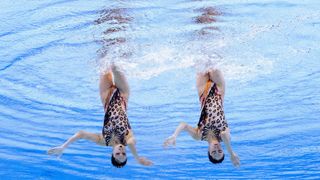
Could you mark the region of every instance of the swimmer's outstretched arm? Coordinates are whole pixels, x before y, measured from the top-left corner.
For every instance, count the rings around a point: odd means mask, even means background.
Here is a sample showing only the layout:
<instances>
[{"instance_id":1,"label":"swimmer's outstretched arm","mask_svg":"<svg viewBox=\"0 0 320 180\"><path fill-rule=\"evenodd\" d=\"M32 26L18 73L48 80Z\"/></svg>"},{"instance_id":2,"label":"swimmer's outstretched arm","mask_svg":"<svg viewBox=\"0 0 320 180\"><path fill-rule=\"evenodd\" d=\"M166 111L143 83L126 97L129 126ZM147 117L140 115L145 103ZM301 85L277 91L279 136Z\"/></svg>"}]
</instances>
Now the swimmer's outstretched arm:
<instances>
[{"instance_id":1,"label":"swimmer's outstretched arm","mask_svg":"<svg viewBox=\"0 0 320 180\"><path fill-rule=\"evenodd\" d=\"M232 162L235 167L240 167L240 160L238 156L232 149L230 139L231 139L230 136L230 130L228 129L222 132L221 133L221 137L224 143L227 148L227 150L231 157L230 157Z\"/></svg>"},{"instance_id":2,"label":"swimmer's outstretched arm","mask_svg":"<svg viewBox=\"0 0 320 180\"><path fill-rule=\"evenodd\" d=\"M128 141L127 143L131 151L131 152L136 160L141 164L146 166L150 166L153 165L152 161L151 161L144 157L138 156L137 151L135 146L136 142L134 138L132 136Z\"/></svg>"},{"instance_id":3,"label":"swimmer's outstretched arm","mask_svg":"<svg viewBox=\"0 0 320 180\"><path fill-rule=\"evenodd\" d=\"M50 155L57 155L58 157L62 156L64 150L72 143L80 139L84 139L89 140L101 145L105 145L103 143L102 136L101 134L97 134L91 133L84 131L80 130L67 140L64 144L60 146L54 147L48 150L47 153Z\"/></svg>"},{"instance_id":4,"label":"swimmer's outstretched arm","mask_svg":"<svg viewBox=\"0 0 320 180\"><path fill-rule=\"evenodd\" d=\"M197 129L192 127L193 126L191 126L184 122L181 122L176 129L173 135L172 135L166 139L163 145L165 147L169 146L170 145L175 145L176 143L176 139L180 133L180 132L184 130L185 131L186 131L196 140L200 140L200 137L198 133L197 134Z\"/></svg>"}]
</instances>

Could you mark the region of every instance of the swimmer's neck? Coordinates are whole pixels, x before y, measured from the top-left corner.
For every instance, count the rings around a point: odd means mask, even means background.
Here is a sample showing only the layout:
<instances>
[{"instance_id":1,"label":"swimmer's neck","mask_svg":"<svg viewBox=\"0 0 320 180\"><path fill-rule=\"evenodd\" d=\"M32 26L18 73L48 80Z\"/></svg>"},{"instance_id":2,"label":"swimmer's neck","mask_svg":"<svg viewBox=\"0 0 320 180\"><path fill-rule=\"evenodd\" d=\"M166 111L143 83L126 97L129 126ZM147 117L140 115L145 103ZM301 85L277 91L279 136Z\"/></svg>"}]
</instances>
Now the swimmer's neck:
<instances>
[{"instance_id":1,"label":"swimmer's neck","mask_svg":"<svg viewBox=\"0 0 320 180\"><path fill-rule=\"evenodd\" d=\"M121 144L119 139L118 138L118 137L113 134L112 135L110 142L112 142L110 144L113 148L118 145Z\"/></svg>"},{"instance_id":2,"label":"swimmer's neck","mask_svg":"<svg viewBox=\"0 0 320 180\"><path fill-rule=\"evenodd\" d=\"M219 142L216 137L210 136L209 135L208 142L207 140L208 144L219 144Z\"/></svg>"}]
</instances>

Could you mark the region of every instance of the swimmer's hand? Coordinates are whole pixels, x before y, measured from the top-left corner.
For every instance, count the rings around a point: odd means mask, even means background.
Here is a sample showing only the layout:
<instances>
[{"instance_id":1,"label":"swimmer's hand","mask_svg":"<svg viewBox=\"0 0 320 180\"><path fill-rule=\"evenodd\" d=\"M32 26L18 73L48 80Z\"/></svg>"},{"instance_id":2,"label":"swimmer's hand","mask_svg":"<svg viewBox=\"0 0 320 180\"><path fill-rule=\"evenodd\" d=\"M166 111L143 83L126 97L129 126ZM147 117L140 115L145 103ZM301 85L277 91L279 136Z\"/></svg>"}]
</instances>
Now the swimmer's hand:
<instances>
[{"instance_id":1,"label":"swimmer's hand","mask_svg":"<svg viewBox=\"0 0 320 180\"><path fill-rule=\"evenodd\" d=\"M48 150L47 153L49 155L56 155L59 159L61 157L65 148L62 146L56 146L58 147L54 147Z\"/></svg>"},{"instance_id":2,"label":"swimmer's hand","mask_svg":"<svg viewBox=\"0 0 320 180\"><path fill-rule=\"evenodd\" d=\"M168 145L172 145L175 146L176 144L176 138L173 134L172 136L168 137L165 141L163 145L165 147L170 146Z\"/></svg>"},{"instance_id":3,"label":"swimmer's hand","mask_svg":"<svg viewBox=\"0 0 320 180\"><path fill-rule=\"evenodd\" d=\"M231 160L234 166L238 168L239 166L240 168L240 160L237 154L236 153L232 153L231 158Z\"/></svg>"},{"instance_id":4,"label":"swimmer's hand","mask_svg":"<svg viewBox=\"0 0 320 180\"><path fill-rule=\"evenodd\" d=\"M150 166L153 165L153 162L144 157L140 157L137 159L139 163L146 166Z\"/></svg>"}]
</instances>

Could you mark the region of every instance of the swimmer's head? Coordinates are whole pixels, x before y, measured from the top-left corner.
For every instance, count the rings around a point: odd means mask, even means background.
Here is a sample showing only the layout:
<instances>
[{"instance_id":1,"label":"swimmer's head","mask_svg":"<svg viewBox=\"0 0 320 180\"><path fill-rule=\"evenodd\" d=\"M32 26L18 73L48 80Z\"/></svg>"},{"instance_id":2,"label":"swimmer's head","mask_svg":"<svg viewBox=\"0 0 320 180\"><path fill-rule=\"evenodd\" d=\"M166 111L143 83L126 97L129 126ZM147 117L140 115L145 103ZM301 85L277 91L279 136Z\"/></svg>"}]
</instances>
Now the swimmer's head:
<instances>
[{"instance_id":1,"label":"swimmer's head","mask_svg":"<svg viewBox=\"0 0 320 180\"><path fill-rule=\"evenodd\" d=\"M121 168L126 165L127 159L126 153L125 146L121 144L119 144L115 146L114 145L112 154L111 159L111 161L114 166L118 168Z\"/></svg>"},{"instance_id":2,"label":"swimmer's head","mask_svg":"<svg viewBox=\"0 0 320 180\"><path fill-rule=\"evenodd\" d=\"M223 150L220 144L221 143L210 143L208 151L208 156L210 161L215 164L220 163L224 160L224 155Z\"/></svg>"}]
</instances>

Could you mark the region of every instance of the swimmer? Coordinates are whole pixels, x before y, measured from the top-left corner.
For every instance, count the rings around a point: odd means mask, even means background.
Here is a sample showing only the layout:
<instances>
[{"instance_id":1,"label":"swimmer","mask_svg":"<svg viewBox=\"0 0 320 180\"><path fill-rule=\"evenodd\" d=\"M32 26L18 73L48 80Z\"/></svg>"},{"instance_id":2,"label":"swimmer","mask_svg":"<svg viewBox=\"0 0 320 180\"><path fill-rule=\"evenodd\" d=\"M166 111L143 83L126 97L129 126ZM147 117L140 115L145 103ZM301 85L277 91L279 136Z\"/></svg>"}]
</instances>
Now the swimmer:
<instances>
[{"instance_id":1,"label":"swimmer","mask_svg":"<svg viewBox=\"0 0 320 180\"><path fill-rule=\"evenodd\" d=\"M124 166L127 162L126 147L128 145L135 159L142 165L149 166L153 164L151 161L144 157L138 156L138 154L135 146L136 142L126 114L129 95L129 87L126 79L124 75L115 65L111 65L111 66L107 73L102 73L100 77L100 96L104 109L105 114L104 119L104 124L102 129L102 133L92 133L81 130L68 139L63 145L49 149L48 152L49 155L54 155L61 156L64 150L72 143L80 139L84 139L95 142L99 145L106 146L112 146L113 150L111 156L111 161L114 166L120 168Z\"/></svg>"},{"instance_id":2,"label":"swimmer","mask_svg":"<svg viewBox=\"0 0 320 180\"><path fill-rule=\"evenodd\" d=\"M227 123L225 119L223 107L223 101L225 93L225 82L222 74L219 70L211 69L204 73L197 73L197 86L199 98L201 105L201 113L199 121L197 127L193 127L184 122L180 123L173 134L165 140L164 147L171 145L175 145L177 137L181 131L186 131L196 140L208 141L208 156L210 161L215 164L220 163L224 160L224 154L220 142L223 141L225 145L230 156L232 162L235 167L240 167L240 162L239 158L236 153L232 149L230 139L230 130Z\"/></svg>"}]
</instances>

